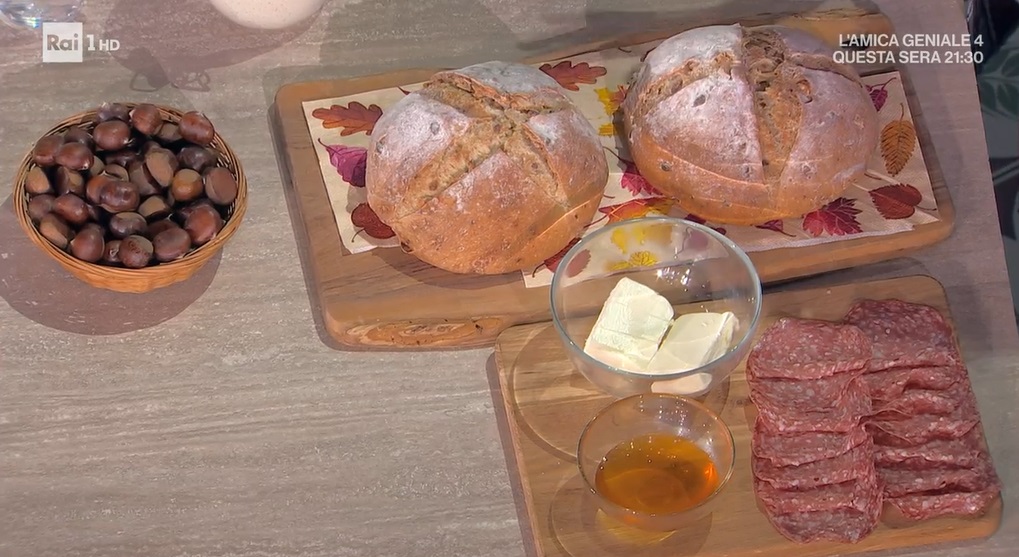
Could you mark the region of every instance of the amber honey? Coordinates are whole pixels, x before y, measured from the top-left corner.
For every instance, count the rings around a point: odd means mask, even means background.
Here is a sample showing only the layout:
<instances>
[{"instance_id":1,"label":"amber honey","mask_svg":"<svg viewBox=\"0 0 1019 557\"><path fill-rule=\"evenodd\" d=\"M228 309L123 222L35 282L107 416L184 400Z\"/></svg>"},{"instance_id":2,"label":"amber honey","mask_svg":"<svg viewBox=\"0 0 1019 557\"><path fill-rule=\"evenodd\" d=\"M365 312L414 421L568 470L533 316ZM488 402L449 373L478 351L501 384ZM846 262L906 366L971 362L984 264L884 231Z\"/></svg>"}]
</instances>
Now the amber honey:
<instances>
[{"instance_id":1,"label":"amber honey","mask_svg":"<svg viewBox=\"0 0 1019 557\"><path fill-rule=\"evenodd\" d=\"M681 512L696 506L712 495L718 487L720 480L715 464L705 451L689 440L666 434L652 434L637 437L616 446L607 453L596 471L595 486L601 496L619 506L642 513L651 514L665 514Z\"/></svg>"}]
</instances>

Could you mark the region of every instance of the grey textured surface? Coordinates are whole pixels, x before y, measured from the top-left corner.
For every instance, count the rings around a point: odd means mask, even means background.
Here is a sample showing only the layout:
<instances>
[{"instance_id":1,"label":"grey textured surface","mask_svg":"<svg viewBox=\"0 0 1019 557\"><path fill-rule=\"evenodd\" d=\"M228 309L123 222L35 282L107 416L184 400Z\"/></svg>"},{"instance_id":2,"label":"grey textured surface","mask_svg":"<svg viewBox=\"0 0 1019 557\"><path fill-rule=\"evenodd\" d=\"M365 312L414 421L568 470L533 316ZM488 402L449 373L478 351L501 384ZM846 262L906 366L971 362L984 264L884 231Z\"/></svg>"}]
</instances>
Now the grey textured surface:
<instances>
[{"instance_id":1,"label":"grey textured surface","mask_svg":"<svg viewBox=\"0 0 1019 557\"><path fill-rule=\"evenodd\" d=\"M299 79L339 78L417 66L458 65L494 58L518 58L535 50L581 42L684 15L675 2L644 0L627 3L626 13L604 0L573 0L547 6L535 0L435 0L383 2L333 0L312 23L283 33L244 32L228 25L202 1L88 0L85 31L121 40L122 50L114 55L87 52L85 64L41 64L38 38L0 30L0 170L12 177L17 160L42 131L69 114L110 99L146 100L205 111L236 150L248 173L252 197L246 223L214 263L186 284L139 297L86 289L40 255L18 230L7 200L0 210L0 438L0 557L77 556L520 556L524 549L486 373L491 350L422 353L342 353L326 348L315 328L266 120L267 106L280 84ZM1019 349L995 212L973 73L965 64L911 67L958 212L958 229L948 241L909 258L811 280L809 285L924 272L946 285L998 468L1006 486L1006 514L1000 533L980 546L917 553L925 555L1013 555L1019 539L1014 490L1019 446L1015 434ZM958 1L883 1L899 32L964 33L965 27ZM754 11L750 1L737 6L715 1L708 9Z\"/></svg>"}]
</instances>

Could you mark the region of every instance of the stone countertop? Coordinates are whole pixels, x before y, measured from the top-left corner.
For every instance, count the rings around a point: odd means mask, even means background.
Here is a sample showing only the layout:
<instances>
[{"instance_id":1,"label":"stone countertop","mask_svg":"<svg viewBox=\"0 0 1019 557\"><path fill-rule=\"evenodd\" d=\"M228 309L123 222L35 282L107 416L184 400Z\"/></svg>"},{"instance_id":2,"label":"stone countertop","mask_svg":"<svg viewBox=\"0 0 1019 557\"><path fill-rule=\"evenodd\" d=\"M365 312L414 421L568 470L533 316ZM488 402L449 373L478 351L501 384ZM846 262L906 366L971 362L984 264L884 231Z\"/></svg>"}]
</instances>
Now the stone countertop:
<instances>
[{"instance_id":1,"label":"stone countertop","mask_svg":"<svg viewBox=\"0 0 1019 557\"><path fill-rule=\"evenodd\" d=\"M494 58L511 59L676 19L693 10L664 0L621 2L570 0L548 5L537 0L436 0L383 2L332 0L311 23L277 33L243 31L228 24L203 1L88 0L84 32L121 42L116 53L87 52L82 64L42 64L38 36L0 30L0 167L11 177L25 149L54 122L106 100L143 100L206 112L242 159L249 179L250 204L244 225L220 255L189 282L145 295L124 295L90 289L64 273L23 237L7 199L0 207L0 438L0 556L129 556L520 556L525 550L486 373L492 350L415 353L350 353L331 350L319 339L282 189L266 113L279 86L296 80L341 78L415 67L458 66ZM1006 486L1006 516L997 535L981 545L921 553L930 556L1011 556L1019 542L1015 490L1019 443L1015 435L1019 349L995 209L973 70L964 64L910 66L959 217L951 239L903 259L821 277L787 288L929 272L946 286L998 469ZM961 3L954 0L880 2L901 33L965 33ZM752 13L754 2L715 2L696 3L698 12ZM809 8L815 3L786 1L774 6Z\"/></svg>"}]
</instances>

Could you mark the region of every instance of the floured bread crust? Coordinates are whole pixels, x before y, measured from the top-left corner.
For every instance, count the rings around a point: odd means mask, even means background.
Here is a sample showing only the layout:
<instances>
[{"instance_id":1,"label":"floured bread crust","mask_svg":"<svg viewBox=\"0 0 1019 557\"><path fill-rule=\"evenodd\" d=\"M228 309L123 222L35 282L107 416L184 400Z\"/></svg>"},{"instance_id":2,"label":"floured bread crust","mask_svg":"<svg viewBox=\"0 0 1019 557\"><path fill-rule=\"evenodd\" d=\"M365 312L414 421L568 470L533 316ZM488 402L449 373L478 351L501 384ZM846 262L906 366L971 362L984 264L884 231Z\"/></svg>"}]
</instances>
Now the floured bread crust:
<instances>
[{"instance_id":1,"label":"floured bread crust","mask_svg":"<svg viewBox=\"0 0 1019 557\"><path fill-rule=\"evenodd\" d=\"M595 129L569 100L556 81L531 65L491 62L436 74L422 89L407 95L386 112L375 125L368 151L366 181L368 203L413 254L429 264L456 273L493 274L534 269L579 234L592 219L604 191L608 175L607 161Z\"/></svg>"},{"instance_id":2,"label":"floured bread crust","mask_svg":"<svg viewBox=\"0 0 1019 557\"><path fill-rule=\"evenodd\" d=\"M838 198L863 171L878 142L878 117L865 87L851 67L834 63L832 49L805 31L776 26L745 27L730 25L696 28L667 39L650 53L635 76L622 107L624 127L633 161L647 180L664 193L676 198L685 209L712 222L748 225L799 216Z\"/></svg>"}]
</instances>

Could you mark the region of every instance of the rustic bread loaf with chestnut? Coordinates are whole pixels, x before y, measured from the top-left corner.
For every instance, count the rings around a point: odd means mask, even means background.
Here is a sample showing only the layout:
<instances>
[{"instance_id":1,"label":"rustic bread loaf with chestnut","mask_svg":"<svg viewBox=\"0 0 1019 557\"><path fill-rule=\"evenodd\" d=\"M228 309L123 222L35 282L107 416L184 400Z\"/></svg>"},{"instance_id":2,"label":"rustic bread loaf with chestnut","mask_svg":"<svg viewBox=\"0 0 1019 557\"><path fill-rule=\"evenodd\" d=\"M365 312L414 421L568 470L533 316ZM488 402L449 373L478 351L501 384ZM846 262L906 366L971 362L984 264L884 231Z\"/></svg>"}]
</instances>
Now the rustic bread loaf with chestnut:
<instances>
[{"instance_id":1,"label":"rustic bread loaf with chestnut","mask_svg":"<svg viewBox=\"0 0 1019 557\"><path fill-rule=\"evenodd\" d=\"M735 25L696 28L667 39L650 52L635 75L622 107L625 133L634 163L646 179L665 194L675 198L684 209L712 222L749 225L798 216L811 211L840 196L866 169L866 164L878 142L878 119L868 92L853 68L833 62L833 51L819 39L803 31L779 26L744 27Z\"/></svg>"},{"instance_id":2,"label":"rustic bread loaf with chestnut","mask_svg":"<svg viewBox=\"0 0 1019 557\"><path fill-rule=\"evenodd\" d=\"M595 129L571 102L556 81L532 66L499 62L490 62L435 74L420 90L407 95L385 112L373 129L366 164L367 201L382 221L389 225L406 248L423 261L450 272L469 274L494 274L533 269L560 250L592 221L608 179L607 161Z\"/></svg>"}]
</instances>

